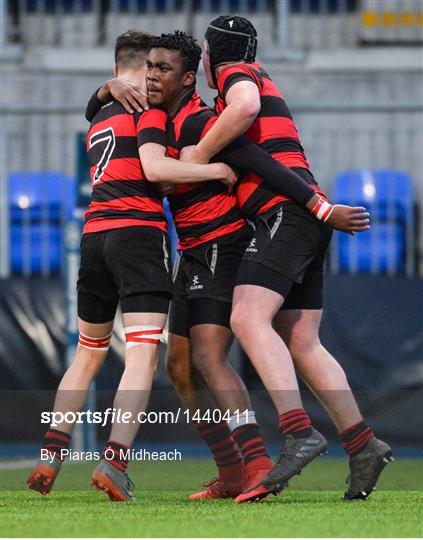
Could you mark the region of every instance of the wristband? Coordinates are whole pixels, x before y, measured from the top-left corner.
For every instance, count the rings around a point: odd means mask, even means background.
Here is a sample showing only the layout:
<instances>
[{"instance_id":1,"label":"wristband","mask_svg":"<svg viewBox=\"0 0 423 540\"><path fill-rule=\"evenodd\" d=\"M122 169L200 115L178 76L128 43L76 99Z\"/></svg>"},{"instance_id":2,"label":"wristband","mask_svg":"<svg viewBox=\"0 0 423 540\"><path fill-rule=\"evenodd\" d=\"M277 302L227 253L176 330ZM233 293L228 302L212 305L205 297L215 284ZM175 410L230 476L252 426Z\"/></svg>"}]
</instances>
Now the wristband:
<instances>
[{"instance_id":1,"label":"wristband","mask_svg":"<svg viewBox=\"0 0 423 540\"><path fill-rule=\"evenodd\" d=\"M320 197L320 198L311 211L312 214L318 219L324 222L328 220L334 209L334 205L330 204L324 197Z\"/></svg>"}]
</instances>

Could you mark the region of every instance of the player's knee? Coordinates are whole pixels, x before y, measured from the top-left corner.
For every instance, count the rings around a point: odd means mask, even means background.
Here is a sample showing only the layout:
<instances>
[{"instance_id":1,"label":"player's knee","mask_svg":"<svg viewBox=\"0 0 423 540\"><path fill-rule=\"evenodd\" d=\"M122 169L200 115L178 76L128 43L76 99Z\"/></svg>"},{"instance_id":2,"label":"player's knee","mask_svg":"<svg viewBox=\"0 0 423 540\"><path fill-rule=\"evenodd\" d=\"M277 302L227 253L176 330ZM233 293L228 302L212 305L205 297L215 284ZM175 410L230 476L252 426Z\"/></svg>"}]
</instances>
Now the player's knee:
<instances>
[{"instance_id":1,"label":"player's knee","mask_svg":"<svg viewBox=\"0 0 423 540\"><path fill-rule=\"evenodd\" d=\"M75 360L85 373L89 373L93 378L101 368L108 352L112 336L112 330L106 335L99 337L95 337L89 336L80 331L79 336L79 340L77 352Z\"/></svg>"},{"instance_id":2,"label":"player's knee","mask_svg":"<svg viewBox=\"0 0 423 540\"><path fill-rule=\"evenodd\" d=\"M248 310L241 306L239 307L234 307L231 314L230 324L232 331L237 339L242 342L251 331L251 326L252 322L250 314Z\"/></svg>"},{"instance_id":3,"label":"player's knee","mask_svg":"<svg viewBox=\"0 0 423 540\"><path fill-rule=\"evenodd\" d=\"M219 350L208 347L202 347L192 351L192 366L194 371L201 377L206 379L209 372L218 370L224 361L225 363L224 353L220 354Z\"/></svg>"},{"instance_id":4,"label":"player's knee","mask_svg":"<svg viewBox=\"0 0 423 540\"><path fill-rule=\"evenodd\" d=\"M166 368L167 373L171 381L177 389L182 389L186 387L189 376L189 366L187 366L185 361L181 357L176 349L168 349L165 362Z\"/></svg>"},{"instance_id":5,"label":"player's knee","mask_svg":"<svg viewBox=\"0 0 423 540\"><path fill-rule=\"evenodd\" d=\"M141 370L151 370L155 371L157 367L158 363L158 352L156 346L146 345L140 345L140 346L125 350L125 369L137 371Z\"/></svg>"},{"instance_id":6,"label":"player's knee","mask_svg":"<svg viewBox=\"0 0 423 540\"><path fill-rule=\"evenodd\" d=\"M211 361L210 354L211 351L200 350L192 351L192 365L194 371L201 375L204 373Z\"/></svg>"},{"instance_id":7,"label":"player's knee","mask_svg":"<svg viewBox=\"0 0 423 540\"><path fill-rule=\"evenodd\" d=\"M289 350L292 357L300 359L315 354L319 347L321 346L319 338L316 336L309 336L305 334L291 334L289 342Z\"/></svg>"},{"instance_id":8,"label":"player's knee","mask_svg":"<svg viewBox=\"0 0 423 540\"><path fill-rule=\"evenodd\" d=\"M289 345L289 351L292 357L300 359L314 354L316 350L320 345L319 339L313 339L306 336L296 338L291 338Z\"/></svg>"},{"instance_id":9,"label":"player's knee","mask_svg":"<svg viewBox=\"0 0 423 540\"><path fill-rule=\"evenodd\" d=\"M76 366L84 372L84 373L89 374L94 377L98 373L102 367L104 363L107 351L94 350L79 346L77 352L73 361L73 365Z\"/></svg>"}]
</instances>

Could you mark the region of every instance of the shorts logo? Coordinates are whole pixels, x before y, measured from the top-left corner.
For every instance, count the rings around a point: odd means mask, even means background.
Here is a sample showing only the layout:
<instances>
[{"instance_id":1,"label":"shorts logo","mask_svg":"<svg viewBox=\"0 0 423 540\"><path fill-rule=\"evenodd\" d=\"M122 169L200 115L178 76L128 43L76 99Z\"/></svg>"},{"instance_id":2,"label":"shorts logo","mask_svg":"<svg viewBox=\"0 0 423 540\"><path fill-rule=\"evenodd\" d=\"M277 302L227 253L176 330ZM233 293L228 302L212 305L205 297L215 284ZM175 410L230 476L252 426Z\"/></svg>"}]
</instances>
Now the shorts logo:
<instances>
[{"instance_id":1,"label":"shorts logo","mask_svg":"<svg viewBox=\"0 0 423 540\"><path fill-rule=\"evenodd\" d=\"M194 275L192 284L190 288L190 290L199 290L203 289L203 285L199 283L199 277L198 275Z\"/></svg>"},{"instance_id":2,"label":"shorts logo","mask_svg":"<svg viewBox=\"0 0 423 540\"><path fill-rule=\"evenodd\" d=\"M257 253L258 251L258 249L256 247L256 238L252 238L252 239L246 251L247 252Z\"/></svg>"}]
</instances>

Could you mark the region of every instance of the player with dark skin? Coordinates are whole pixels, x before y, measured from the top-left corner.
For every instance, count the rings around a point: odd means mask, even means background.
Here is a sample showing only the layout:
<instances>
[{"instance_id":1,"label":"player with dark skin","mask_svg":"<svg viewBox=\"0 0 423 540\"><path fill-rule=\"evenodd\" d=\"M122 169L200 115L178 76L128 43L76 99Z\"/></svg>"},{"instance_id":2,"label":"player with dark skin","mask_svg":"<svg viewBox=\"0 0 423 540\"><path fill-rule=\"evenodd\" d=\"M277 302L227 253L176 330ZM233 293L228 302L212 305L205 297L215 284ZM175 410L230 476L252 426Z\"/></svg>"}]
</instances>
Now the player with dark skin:
<instances>
[{"instance_id":1,"label":"player with dark skin","mask_svg":"<svg viewBox=\"0 0 423 540\"><path fill-rule=\"evenodd\" d=\"M188 300L189 333L180 332L180 326L184 313L178 294L175 294L175 300L172 305L170 315L167 360L168 370L174 381L181 380L175 374L175 368L185 370L184 376L189 375L195 393L191 391L190 400L186 405L192 408L216 408L215 402L221 411L229 411L232 416L237 411L251 411L251 405L248 393L242 380L226 360L232 338L228 319L230 304L221 302L213 297ZM179 125L179 113L181 106L192 94L195 83L195 73L185 71L180 52L160 45L152 48L147 63L147 88L149 101L152 106L164 107L176 126ZM204 491L192 495L190 499L236 496L243 490L243 482L241 476L243 467L234 465L229 468L233 471L232 478L228 476L224 466L219 468L220 477L218 482L211 482ZM269 459L266 455L261 437L256 431L254 440L263 452L254 456L248 455L251 460L247 462L245 454L243 455L247 475L255 477L258 470L269 468ZM219 266L225 263L223 259L225 246L225 242L237 241L235 231L219 242L219 238L211 245L216 247L217 261L216 279L211 278L213 282L219 280ZM231 456L235 454L233 448L228 447L228 437L217 442L226 446ZM226 256L232 257L231 252L238 250L237 262L242 254L242 249L232 247ZM185 388L180 388L179 391L186 400L189 386L185 384ZM182 257L181 266L183 262L194 250L186 249ZM202 314L198 320L198 307L204 312L209 312L210 319ZM248 418L254 430L259 429L254 419ZM211 313L216 308L220 314L215 320ZM208 388L213 399L209 400L203 386ZM213 436L202 428L203 437ZM246 427L242 426L234 430L234 438L236 432ZM245 237L241 236L239 242L245 242ZM176 224L178 233L178 219L175 213ZM175 290L177 290L178 277L175 282ZM209 251L204 251L206 258ZM172 193L170 203L172 209ZM232 285L229 293L231 297Z\"/></svg>"}]
</instances>

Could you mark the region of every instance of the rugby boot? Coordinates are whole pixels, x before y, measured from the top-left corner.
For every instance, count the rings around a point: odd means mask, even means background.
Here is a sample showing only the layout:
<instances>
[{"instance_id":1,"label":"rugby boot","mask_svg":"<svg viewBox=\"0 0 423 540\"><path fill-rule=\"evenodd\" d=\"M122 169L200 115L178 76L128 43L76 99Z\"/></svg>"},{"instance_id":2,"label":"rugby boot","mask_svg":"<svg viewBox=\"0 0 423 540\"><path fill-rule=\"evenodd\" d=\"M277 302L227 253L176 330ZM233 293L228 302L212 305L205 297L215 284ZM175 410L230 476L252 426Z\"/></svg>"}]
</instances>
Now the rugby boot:
<instances>
[{"instance_id":1,"label":"rugby boot","mask_svg":"<svg viewBox=\"0 0 423 540\"><path fill-rule=\"evenodd\" d=\"M346 481L348 487L343 496L343 500L363 499L367 499L374 489L377 481L383 469L390 461L394 461L393 453L389 445L384 442L373 437L368 442L361 452L356 455L350 457L349 462L350 474Z\"/></svg>"},{"instance_id":2,"label":"rugby boot","mask_svg":"<svg viewBox=\"0 0 423 540\"><path fill-rule=\"evenodd\" d=\"M272 469L272 463L269 459L267 464L263 462L257 467L251 466L247 468L244 483L244 488L241 494L238 495L235 499L235 503L252 502L258 502L262 499L267 497L270 493L276 495L284 489L288 484L284 483L277 486L264 486L262 482L266 476Z\"/></svg>"},{"instance_id":3,"label":"rugby boot","mask_svg":"<svg viewBox=\"0 0 423 540\"><path fill-rule=\"evenodd\" d=\"M52 462L41 461L35 466L27 480L27 484L30 489L37 491L43 495L47 495L51 490L62 465L62 461L54 457Z\"/></svg>"},{"instance_id":4,"label":"rugby boot","mask_svg":"<svg viewBox=\"0 0 423 540\"><path fill-rule=\"evenodd\" d=\"M121 471L103 459L93 472L91 484L96 490L105 492L112 501L122 502L135 500L133 493L134 485L127 473Z\"/></svg>"},{"instance_id":5,"label":"rugby boot","mask_svg":"<svg viewBox=\"0 0 423 540\"><path fill-rule=\"evenodd\" d=\"M327 446L327 442L323 435L313 428L311 428L311 432L308 437L296 438L291 434L285 435L282 440L282 447L280 456L273 468L266 476L263 481L264 487L284 488L286 483L294 476L301 474L302 469L318 456L326 453Z\"/></svg>"},{"instance_id":6,"label":"rugby boot","mask_svg":"<svg viewBox=\"0 0 423 540\"><path fill-rule=\"evenodd\" d=\"M232 483L225 482L218 478L213 478L210 482L206 482L203 484L206 489L202 491L189 495L187 499L192 500L206 499L210 500L215 499L220 499L233 498L240 494L243 488L243 484L242 479L240 482Z\"/></svg>"}]
</instances>

